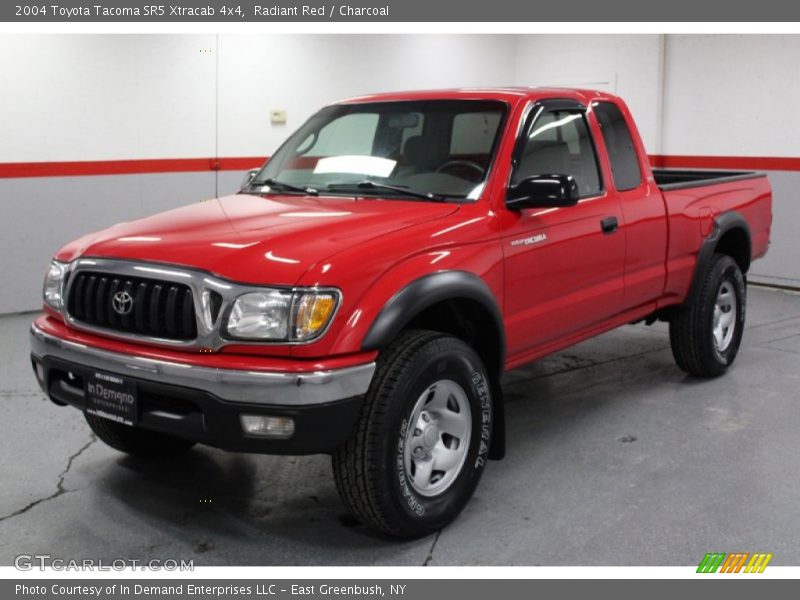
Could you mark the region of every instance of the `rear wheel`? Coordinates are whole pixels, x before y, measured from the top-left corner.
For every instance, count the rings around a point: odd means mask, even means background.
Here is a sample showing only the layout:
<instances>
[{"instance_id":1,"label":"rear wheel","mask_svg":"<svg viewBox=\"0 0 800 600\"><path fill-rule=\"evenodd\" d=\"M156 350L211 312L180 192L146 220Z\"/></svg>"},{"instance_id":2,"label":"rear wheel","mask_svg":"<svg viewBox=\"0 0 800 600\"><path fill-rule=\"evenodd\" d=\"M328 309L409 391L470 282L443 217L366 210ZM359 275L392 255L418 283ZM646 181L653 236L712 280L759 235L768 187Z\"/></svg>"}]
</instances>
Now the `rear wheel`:
<instances>
[{"instance_id":1,"label":"rear wheel","mask_svg":"<svg viewBox=\"0 0 800 600\"><path fill-rule=\"evenodd\" d=\"M167 458L182 454L194 446L194 442L174 436L128 426L86 413L84 413L85 418L92 430L98 438L111 447L122 452L145 458Z\"/></svg>"},{"instance_id":2,"label":"rear wheel","mask_svg":"<svg viewBox=\"0 0 800 600\"><path fill-rule=\"evenodd\" d=\"M441 528L457 516L473 494L486 463L491 435L492 403L487 375L479 357L467 344L455 338L428 331L409 331L402 334L380 357L377 371L365 399L357 425L351 438L333 454L333 469L338 491L350 512L368 525L392 535L403 537L419 537Z\"/></svg>"},{"instance_id":3,"label":"rear wheel","mask_svg":"<svg viewBox=\"0 0 800 600\"><path fill-rule=\"evenodd\" d=\"M741 342L745 320L746 290L745 280L737 263L729 255L714 255L704 276L694 300L690 305L679 310L670 321L670 337L673 355L679 367L691 374L703 377L714 377L723 374L735 359Z\"/></svg>"}]
</instances>

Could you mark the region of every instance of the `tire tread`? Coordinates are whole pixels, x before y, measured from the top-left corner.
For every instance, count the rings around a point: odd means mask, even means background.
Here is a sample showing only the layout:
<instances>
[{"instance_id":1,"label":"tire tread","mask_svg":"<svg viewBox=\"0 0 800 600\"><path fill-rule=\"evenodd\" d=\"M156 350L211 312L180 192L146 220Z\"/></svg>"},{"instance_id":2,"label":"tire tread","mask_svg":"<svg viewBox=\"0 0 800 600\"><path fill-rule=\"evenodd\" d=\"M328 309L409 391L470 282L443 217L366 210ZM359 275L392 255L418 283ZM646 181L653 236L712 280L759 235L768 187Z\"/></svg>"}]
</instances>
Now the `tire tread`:
<instances>
[{"instance_id":1,"label":"tire tread","mask_svg":"<svg viewBox=\"0 0 800 600\"><path fill-rule=\"evenodd\" d=\"M347 509L373 527L391 535L399 537L410 537L408 531L392 517L389 508L391 500L383 491L373 484L382 463L373 451L382 432L381 424L388 408L390 391L404 379L416 353L423 347L446 337L442 333L419 330L410 330L401 333L395 342L379 357L377 370L362 406L355 429L350 439L335 451L332 458L333 469L337 490Z\"/></svg>"},{"instance_id":2,"label":"tire tread","mask_svg":"<svg viewBox=\"0 0 800 600\"><path fill-rule=\"evenodd\" d=\"M690 304L677 310L670 320L669 334L673 356L678 366L687 373L700 377L715 377L724 373L729 365L724 365L715 359L707 341L711 333L706 312L709 304L714 302L720 276L731 263L736 264L730 256L722 254L715 254L704 274L695 300Z\"/></svg>"}]
</instances>

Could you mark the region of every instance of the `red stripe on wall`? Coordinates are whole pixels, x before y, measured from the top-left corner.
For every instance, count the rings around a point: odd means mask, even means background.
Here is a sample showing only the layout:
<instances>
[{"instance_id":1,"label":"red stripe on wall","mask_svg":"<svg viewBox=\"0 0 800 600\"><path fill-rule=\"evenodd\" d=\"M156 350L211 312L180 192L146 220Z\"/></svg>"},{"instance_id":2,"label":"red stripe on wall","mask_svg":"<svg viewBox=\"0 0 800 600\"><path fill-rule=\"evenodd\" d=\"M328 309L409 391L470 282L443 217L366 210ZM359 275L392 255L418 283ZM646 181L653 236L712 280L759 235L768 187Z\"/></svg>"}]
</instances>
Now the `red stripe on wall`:
<instances>
[{"instance_id":1,"label":"red stripe on wall","mask_svg":"<svg viewBox=\"0 0 800 600\"><path fill-rule=\"evenodd\" d=\"M196 172L239 170L244 170L261 166L265 162L265 157L226 157L219 158L155 159L99 161L0 163L0 178L19 178L110 175L161 173Z\"/></svg>"},{"instance_id":2,"label":"red stripe on wall","mask_svg":"<svg viewBox=\"0 0 800 600\"><path fill-rule=\"evenodd\" d=\"M259 168L264 164L268 157L228 157L226 158L217 158L218 166L217 170L228 171L238 171Z\"/></svg>"},{"instance_id":3,"label":"red stripe on wall","mask_svg":"<svg viewBox=\"0 0 800 600\"><path fill-rule=\"evenodd\" d=\"M794 157L747 157L725 156L701 156L679 155L650 155L650 160L653 167L670 168L695 168L718 169L763 170L790 171L800 171L800 158Z\"/></svg>"},{"instance_id":4,"label":"red stripe on wall","mask_svg":"<svg viewBox=\"0 0 800 600\"><path fill-rule=\"evenodd\" d=\"M265 161L267 157L221 157L219 158L192 158L97 161L0 163L0 178L24 178L166 173L222 171L239 171L260 167ZM654 167L669 168L689 168L800 171L800 157L743 157L721 156L657 155L650 155L650 161Z\"/></svg>"}]
</instances>

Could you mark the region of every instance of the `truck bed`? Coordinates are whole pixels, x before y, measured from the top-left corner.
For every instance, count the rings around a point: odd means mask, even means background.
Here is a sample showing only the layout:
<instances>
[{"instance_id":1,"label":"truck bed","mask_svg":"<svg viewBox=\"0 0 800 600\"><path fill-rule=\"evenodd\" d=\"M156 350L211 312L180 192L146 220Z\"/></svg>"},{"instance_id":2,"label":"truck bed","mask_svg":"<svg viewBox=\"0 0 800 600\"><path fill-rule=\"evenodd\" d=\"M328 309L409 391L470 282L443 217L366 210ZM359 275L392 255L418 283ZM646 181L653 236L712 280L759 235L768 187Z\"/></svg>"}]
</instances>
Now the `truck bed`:
<instances>
[{"instance_id":1,"label":"truck bed","mask_svg":"<svg viewBox=\"0 0 800 600\"><path fill-rule=\"evenodd\" d=\"M751 178L766 177L765 173L750 171L712 170L682 169L653 169L654 178L659 188L663 190L670 190L697 187Z\"/></svg>"},{"instance_id":2,"label":"truck bed","mask_svg":"<svg viewBox=\"0 0 800 600\"><path fill-rule=\"evenodd\" d=\"M720 215L733 214L744 220L749 230L751 260L761 257L767 252L771 222L771 195L769 182L765 174L758 172L654 169L654 177L662 193L669 222L669 238L667 253L667 283L665 290L667 295L675 295L682 299L690 286L695 273L696 260L700 246L696 240L706 238L713 232L713 225Z\"/></svg>"}]
</instances>

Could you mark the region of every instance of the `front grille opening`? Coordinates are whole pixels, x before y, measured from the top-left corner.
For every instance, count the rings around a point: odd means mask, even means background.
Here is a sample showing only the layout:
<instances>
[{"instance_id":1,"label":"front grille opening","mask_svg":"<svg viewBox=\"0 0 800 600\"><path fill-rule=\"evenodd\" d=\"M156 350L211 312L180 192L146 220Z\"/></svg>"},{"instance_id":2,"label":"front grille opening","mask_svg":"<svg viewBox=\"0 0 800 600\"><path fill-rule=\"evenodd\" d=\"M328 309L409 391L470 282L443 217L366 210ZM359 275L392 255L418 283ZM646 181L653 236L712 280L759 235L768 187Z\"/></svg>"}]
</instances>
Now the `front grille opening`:
<instances>
[{"instance_id":1,"label":"front grille opening","mask_svg":"<svg viewBox=\"0 0 800 600\"><path fill-rule=\"evenodd\" d=\"M49 371L48 380L48 395L50 399L61 405L71 404L79 406L83 406L85 403L84 380L82 375L61 368L51 367Z\"/></svg>"},{"instance_id":2,"label":"front grille opening","mask_svg":"<svg viewBox=\"0 0 800 600\"><path fill-rule=\"evenodd\" d=\"M51 381L55 379L64 382L64 385L82 391L84 387L83 375L59 368L54 367L50 369L49 378Z\"/></svg>"},{"instance_id":3,"label":"front grille opening","mask_svg":"<svg viewBox=\"0 0 800 600\"><path fill-rule=\"evenodd\" d=\"M195 312L191 288L184 284L145 278L121 276L96 272L81 271L75 274L70 289L67 308L71 317L88 325L109 330L183 341L194 340L197 335Z\"/></svg>"},{"instance_id":4,"label":"front grille opening","mask_svg":"<svg viewBox=\"0 0 800 600\"><path fill-rule=\"evenodd\" d=\"M223 300L222 295L214 291L209 291L209 302L210 314L212 323L216 323L218 317L221 309Z\"/></svg>"},{"instance_id":5,"label":"front grille opening","mask_svg":"<svg viewBox=\"0 0 800 600\"><path fill-rule=\"evenodd\" d=\"M140 390L139 395L139 401L144 412L154 412L167 413L178 416L184 417L196 413L202 412L196 404L188 400L147 390Z\"/></svg>"}]
</instances>

